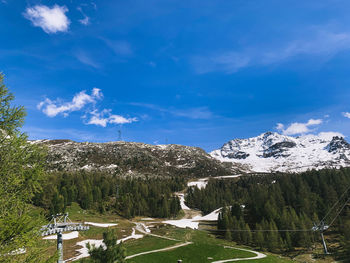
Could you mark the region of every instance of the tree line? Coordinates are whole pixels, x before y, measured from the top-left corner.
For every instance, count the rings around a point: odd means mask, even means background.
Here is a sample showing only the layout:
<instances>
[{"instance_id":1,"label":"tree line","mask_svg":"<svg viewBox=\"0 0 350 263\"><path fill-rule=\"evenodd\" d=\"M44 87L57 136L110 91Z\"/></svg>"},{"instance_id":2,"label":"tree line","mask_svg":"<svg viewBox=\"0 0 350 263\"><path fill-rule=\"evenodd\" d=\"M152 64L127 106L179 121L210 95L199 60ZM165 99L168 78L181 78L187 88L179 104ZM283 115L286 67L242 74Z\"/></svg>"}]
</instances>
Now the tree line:
<instances>
[{"instance_id":1,"label":"tree line","mask_svg":"<svg viewBox=\"0 0 350 263\"><path fill-rule=\"evenodd\" d=\"M209 180L206 188L199 189L194 187L188 189L186 195L186 204L192 208L196 208L208 213L220 207L224 207L218 218L218 229L225 238L244 244L251 245L274 252L285 251L290 251L297 247L309 248L318 237L310 231L314 223L323 218L340 197L343 203L350 195L340 196L350 187L350 169L343 168L338 170L313 170L298 174L285 174L281 173L275 174L243 176L238 179ZM344 245L350 243L350 228L344 229L344 225L350 224L350 212L347 206L335 223L334 227L339 241ZM337 215L335 210L327 216L328 222ZM280 232L277 230L290 230Z\"/></svg>"},{"instance_id":2,"label":"tree line","mask_svg":"<svg viewBox=\"0 0 350 263\"><path fill-rule=\"evenodd\" d=\"M67 206L69 206L74 202L78 203L82 209L91 209L103 213L107 211L119 214L127 218L138 216L147 216L165 218L172 217L176 217L181 209L179 200L173 193L181 190L185 187L185 182L183 178L176 177L156 178L124 178L117 175L113 175L102 173L81 171L72 173L60 172L51 173L47 176L43 186L43 190L34 197L34 204L46 209L49 215L64 212Z\"/></svg>"}]
</instances>

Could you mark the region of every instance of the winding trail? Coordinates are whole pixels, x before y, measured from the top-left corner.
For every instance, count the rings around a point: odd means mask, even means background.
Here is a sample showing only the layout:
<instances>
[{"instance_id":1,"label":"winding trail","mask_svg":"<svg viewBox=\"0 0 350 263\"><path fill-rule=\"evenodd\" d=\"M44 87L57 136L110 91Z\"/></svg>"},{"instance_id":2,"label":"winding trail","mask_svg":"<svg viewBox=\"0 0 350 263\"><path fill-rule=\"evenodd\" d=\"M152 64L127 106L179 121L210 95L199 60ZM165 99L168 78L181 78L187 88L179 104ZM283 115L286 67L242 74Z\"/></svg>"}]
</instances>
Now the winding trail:
<instances>
[{"instance_id":1,"label":"winding trail","mask_svg":"<svg viewBox=\"0 0 350 263\"><path fill-rule=\"evenodd\" d=\"M225 246L225 248L230 248L243 251L253 253L257 255L255 257L243 258L237 258L233 259L221 260L210 262L213 263L219 263L232 262L236 261L251 260L261 259L266 257L266 255L262 253L251 250L240 248L235 247Z\"/></svg>"},{"instance_id":2,"label":"winding trail","mask_svg":"<svg viewBox=\"0 0 350 263\"><path fill-rule=\"evenodd\" d=\"M179 244L164 248L160 249L158 249L150 251L142 252L137 254L131 255L126 257L126 259L130 259L138 256L154 253L166 251L174 249L185 246L192 244L194 243L192 242L187 242Z\"/></svg>"}]
</instances>

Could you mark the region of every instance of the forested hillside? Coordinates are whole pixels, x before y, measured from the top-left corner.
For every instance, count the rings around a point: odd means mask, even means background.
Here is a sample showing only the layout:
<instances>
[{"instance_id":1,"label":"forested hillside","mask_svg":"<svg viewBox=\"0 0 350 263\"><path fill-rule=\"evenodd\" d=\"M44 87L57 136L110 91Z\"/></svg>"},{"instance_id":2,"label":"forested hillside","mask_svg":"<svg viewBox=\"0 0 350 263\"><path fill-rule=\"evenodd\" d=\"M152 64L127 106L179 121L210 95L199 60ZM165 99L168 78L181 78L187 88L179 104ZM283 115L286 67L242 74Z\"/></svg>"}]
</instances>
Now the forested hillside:
<instances>
[{"instance_id":1,"label":"forested hillside","mask_svg":"<svg viewBox=\"0 0 350 263\"><path fill-rule=\"evenodd\" d=\"M349 240L349 228L343 228L350 224L350 207L346 205L349 197L350 177L350 169L333 170L310 171L299 174L277 174L244 176L234 180L210 180L206 188L201 189L195 188L189 188L187 192L186 204L191 207L200 209L206 213L222 206L226 207L219 216L218 227L219 232L228 239L244 244L252 245L272 251L290 251L297 247L309 248L318 237L318 233L314 234L311 230L313 224L324 218L325 222L329 224L335 219L330 229L334 233L333 237L345 247ZM340 217L336 217L338 209L337 205L345 205Z\"/></svg>"},{"instance_id":2,"label":"forested hillside","mask_svg":"<svg viewBox=\"0 0 350 263\"><path fill-rule=\"evenodd\" d=\"M185 183L184 179L180 177L168 178L123 178L111 175L107 173L95 173L82 171L73 173L59 172L49 174L45 181L42 192L36 195L34 199L35 205L45 208L49 215L65 211L66 207L73 202L77 202L84 209L92 209L103 213L108 211L120 214L128 218L136 216L169 217L175 217L181 209L178 198L174 196L174 192L181 190L185 187Z\"/></svg>"}]
</instances>

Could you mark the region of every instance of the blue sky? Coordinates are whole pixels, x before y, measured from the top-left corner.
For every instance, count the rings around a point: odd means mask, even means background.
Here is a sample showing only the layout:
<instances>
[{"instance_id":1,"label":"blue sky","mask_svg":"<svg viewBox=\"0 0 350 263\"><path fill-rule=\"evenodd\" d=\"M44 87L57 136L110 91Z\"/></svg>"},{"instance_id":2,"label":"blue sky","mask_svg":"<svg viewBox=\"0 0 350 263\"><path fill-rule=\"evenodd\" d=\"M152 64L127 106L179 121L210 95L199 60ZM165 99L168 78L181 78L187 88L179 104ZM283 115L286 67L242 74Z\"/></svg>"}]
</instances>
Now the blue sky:
<instances>
[{"instance_id":1,"label":"blue sky","mask_svg":"<svg viewBox=\"0 0 350 263\"><path fill-rule=\"evenodd\" d=\"M68 1L0 0L0 69L6 76L6 82L16 97L16 104L24 105L28 113L23 129L31 139L45 139L64 138L80 141L118 141L120 131L123 140L159 144L174 143L201 147L208 151L218 148L229 139L255 136L266 131L274 131L293 136L323 132L338 132L347 137L350 133L350 15L350 2L334 0L324 1L248 1L244 0L222 1L177 1L173 0L95 1L72 0Z\"/></svg>"}]
</instances>

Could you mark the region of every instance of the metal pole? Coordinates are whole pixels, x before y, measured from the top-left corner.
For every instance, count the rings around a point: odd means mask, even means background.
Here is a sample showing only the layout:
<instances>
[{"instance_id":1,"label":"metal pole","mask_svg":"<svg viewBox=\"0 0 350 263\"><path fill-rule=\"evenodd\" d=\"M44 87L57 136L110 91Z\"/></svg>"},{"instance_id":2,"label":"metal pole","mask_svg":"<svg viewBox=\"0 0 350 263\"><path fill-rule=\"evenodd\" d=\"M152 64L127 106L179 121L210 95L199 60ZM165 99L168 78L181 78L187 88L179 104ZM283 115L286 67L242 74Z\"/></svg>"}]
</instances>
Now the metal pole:
<instances>
[{"instance_id":1,"label":"metal pole","mask_svg":"<svg viewBox=\"0 0 350 263\"><path fill-rule=\"evenodd\" d=\"M63 245L62 232L58 231L60 232L57 232L57 245L58 255L59 257L57 263L61 263L65 262L63 260Z\"/></svg>"},{"instance_id":2,"label":"metal pole","mask_svg":"<svg viewBox=\"0 0 350 263\"><path fill-rule=\"evenodd\" d=\"M321 230L320 234L321 233L322 242L324 249L325 254L328 254L328 252L326 244L324 238L323 232Z\"/></svg>"}]
</instances>

